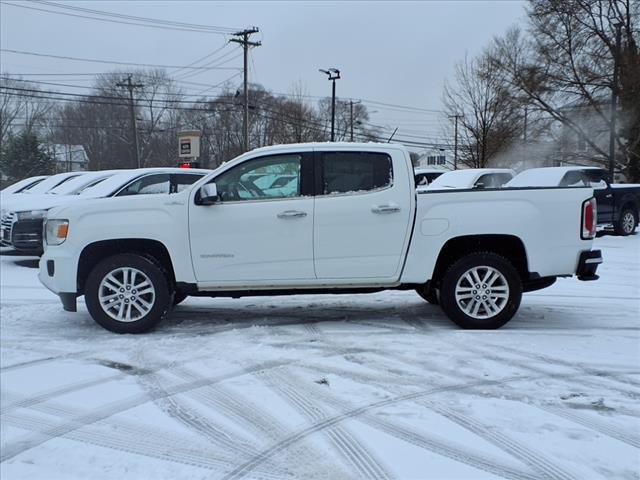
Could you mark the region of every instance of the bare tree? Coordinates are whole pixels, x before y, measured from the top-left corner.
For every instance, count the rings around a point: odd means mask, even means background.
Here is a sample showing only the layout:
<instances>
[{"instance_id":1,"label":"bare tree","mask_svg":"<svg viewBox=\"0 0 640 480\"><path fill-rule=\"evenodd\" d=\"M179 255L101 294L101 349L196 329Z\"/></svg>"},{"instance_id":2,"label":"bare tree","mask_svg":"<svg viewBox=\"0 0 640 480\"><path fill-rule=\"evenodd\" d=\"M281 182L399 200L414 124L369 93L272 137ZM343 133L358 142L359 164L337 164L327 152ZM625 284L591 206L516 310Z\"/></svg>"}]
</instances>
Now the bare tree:
<instances>
[{"instance_id":1,"label":"bare tree","mask_svg":"<svg viewBox=\"0 0 640 480\"><path fill-rule=\"evenodd\" d=\"M631 0L530 0L528 37L515 27L504 36L496 39L493 65L509 83L538 108L562 124L588 145L594 155L593 159L608 163L608 149L605 143L599 141L593 130L594 119L607 131L611 120L608 102L611 94L614 65L616 23L621 25L623 42L620 63L620 92L623 126L617 133L616 141L623 158L617 160L625 168L639 158L640 128L640 59L637 46L639 3Z\"/></svg>"},{"instance_id":2,"label":"bare tree","mask_svg":"<svg viewBox=\"0 0 640 480\"><path fill-rule=\"evenodd\" d=\"M11 134L19 131L27 133L39 133L40 128L44 126L55 104L35 85L24 81L19 78L12 78L8 73L0 76L0 144L5 144Z\"/></svg>"},{"instance_id":3,"label":"bare tree","mask_svg":"<svg viewBox=\"0 0 640 480\"><path fill-rule=\"evenodd\" d=\"M506 82L494 72L491 63L491 51L486 51L478 57L471 59L467 57L456 65L453 83L446 82L444 92L444 102L447 113L450 117L459 116L459 161L469 167L480 168L488 166L496 155L508 148L520 132L522 105L519 100L513 96Z\"/></svg>"}]
</instances>

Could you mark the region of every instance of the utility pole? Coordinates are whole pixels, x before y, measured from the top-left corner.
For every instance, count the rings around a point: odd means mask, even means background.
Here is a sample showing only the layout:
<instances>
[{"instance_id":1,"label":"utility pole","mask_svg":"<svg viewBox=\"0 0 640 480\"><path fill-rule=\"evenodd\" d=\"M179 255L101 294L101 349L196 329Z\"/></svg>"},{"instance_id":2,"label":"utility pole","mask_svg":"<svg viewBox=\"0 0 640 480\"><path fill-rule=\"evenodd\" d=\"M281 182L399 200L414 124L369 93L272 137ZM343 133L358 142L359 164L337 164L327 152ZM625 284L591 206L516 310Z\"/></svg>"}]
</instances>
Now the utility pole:
<instances>
[{"instance_id":1,"label":"utility pole","mask_svg":"<svg viewBox=\"0 0 640 480\"><path fill-rule=\"evenodd\" d=\"M350 100L350 141L354 143L354 117L353 108L354 104L358 104L362 102L358 101L359 102L353 102L353 100Z\"/></svg>"},{"instance_id":2,"label":"utility pole","mask_svg":"<svg viewBox=\"0 0 640 480\"><path fill-rule=\"evenodd\" d=\"M458 150L458 120L463 116L461 115L457 114L449 117L449 118L454 118L455 120L454 146L454 170L457 170Z\"/></svg>"},{"instance_id":3,"label":"utility pole","mask_svg":"<svg viewBox=\"0 0 640 480\"><path fill-rule=\"evenodd\" d=\"M618 76L621 47L621 33L622 23L615 24L616 32L616 38L613 77L611 87L612 91L610 113L611 117L610 128L609 151L609 167L610 181L614 182L616 139L617 104L618 90Z\"/></svg>"},{"instance_id":4,"label":"utility pole","mask_svg":"<svg viewBox=\"0 0 640 480\"><path fill-rule=\"evenodd\" d=\"M134 89L144 87L144 85L139 83L132 83L132 75L128 75L126 83L122 82L116 83L116 86L127 88L129 92L129 104L131 119L131 123L134 154L134 162L135 168L141 168L140 160L140 156L138 144L138 139L137 124L135 112L135 103L133 93Z\"/></svg>"},{"instance_id":5,"label":"utility pole","mask_svg":"<svg viewBox=\"0 0 640 480\"><path fill-rule=\"evenodd\" d=\"M230 42L234 42L239 44L243 47L244 59L244 65L243 69L244 73L244 107L243 130L243 147L245 152L249 150L249 113L248 90L248 51L249 47L256 47L261 46L261 42L253 42L249 40L249 36L260 31L256 26L251 28L233 34L233 35L241 38L236 38L230 39Z\"/></svg>"},{"instance_id":6,"label":"utility pole","mask_svg":"<svg viewBox=\"0 0 640 480\"><path fill-rule=\"evenodd\" d=\"M328 76L328 80L332 81L332 99L331 122L331 142L335 141L335 111L336 89L336 85L335 81L340 78L340 71L335 68L330 68L327 70L319 69L320 72L324 73Z\"/></svg>"}]
</instances>

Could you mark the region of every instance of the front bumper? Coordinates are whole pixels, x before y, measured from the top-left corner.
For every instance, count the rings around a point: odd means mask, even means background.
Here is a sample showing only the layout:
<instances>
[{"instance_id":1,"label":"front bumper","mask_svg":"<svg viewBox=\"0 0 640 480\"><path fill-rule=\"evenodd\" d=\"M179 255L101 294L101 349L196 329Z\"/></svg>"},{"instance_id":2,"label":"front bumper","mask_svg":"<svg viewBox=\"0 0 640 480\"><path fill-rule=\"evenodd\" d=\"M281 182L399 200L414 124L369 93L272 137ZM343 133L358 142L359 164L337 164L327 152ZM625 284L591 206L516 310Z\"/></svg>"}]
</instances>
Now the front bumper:
<instances>
[{"instance_id":1,"label":"front bumper","mask_svg":"<svg viewBox=\"0 0 640 480\"><path fill-rule=\"evenodd\" d=\"M579 280L588 281L596 280L600 277L596 273L598 267L603 261L602 255L600 250L589 250L587 251L582 251L579 258L576 274Z\"/></svg>"},{"instance_id":2,"label":"front bumper","mask_svg":"<svg viewBox=\"0 0 640 480\"><path fill-rule=\"evenodd\" d=\"M38 277L42 284L51 291L60 297L63 307L67 311L76 311L77 285L77 260L75 256L61 248L48 246L40 260Z\"/></svg>"}]
</instances>

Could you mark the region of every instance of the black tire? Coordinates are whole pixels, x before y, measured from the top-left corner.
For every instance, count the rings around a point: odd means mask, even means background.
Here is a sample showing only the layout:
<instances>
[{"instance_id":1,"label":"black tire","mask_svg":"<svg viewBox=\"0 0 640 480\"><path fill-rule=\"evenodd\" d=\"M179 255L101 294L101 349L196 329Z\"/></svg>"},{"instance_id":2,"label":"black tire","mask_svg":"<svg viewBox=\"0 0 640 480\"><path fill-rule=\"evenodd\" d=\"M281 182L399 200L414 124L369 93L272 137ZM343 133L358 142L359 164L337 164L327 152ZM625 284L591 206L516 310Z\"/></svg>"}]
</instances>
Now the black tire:
<instances>
[{"instance_id":1,"label":"black tire","mask_svg":"<svg viewBox=\"0 0 640 480\"><path fill-rule=\"evenodd\" d=\"M172 305L175 307L176 306L185 300L188 296L187 294L177 291L174 294L173 301Z\"/></svg>"},{"instance_id":2,"label":"black tire","mask_svg":"<svg viewBox=\"0 0 640 480\"><path fill-rule=\"evenodd\" d=\"M415 290L418 295L422 298L429 303L433 305L439 305L438 293L435 288L426 288L425 286L421 286Z\"/></svg>"},{"instance_id":3,"label":"black tire","mask_svg":"<svg viewBox=\"0 0 640 480\"><path fill-rule=\"evenodd\" d=\"M452 321L461 327L467 329L495 329L501 327L511 319L518 309L520 304L523 290L520 276L511 263L503 257L493 253L485 252L480 252L467 255L457 261L448 269L443 278L440 291L440 304L443 310ZM490 272L492 278L495 272L499 273L492 286L490 280L487 284L477 283L469 285L467 278L472 278L471 269L478 269L474 271L481 280ZM459 286L460 295L471 295L469 299L456 300L456 290ZM476 304L481 306L472 317ZM495 306L496 312L489 311L493 308L489 301ZM469 315L463 308L467 308L471 310ZM471 276L465 278L466 273ZM492 293L491 288L495 289Z\"/></svg>"},{"instance_id":4,"label":"black tire","mask_svg":"<svg viewBox=\"0 0 640 480\"><path fill-rule=\"evenodd\" d=\"M622 236L627 236L634 233L636 228L638 224L638 214L634 209L629 207L625 207L622 211L619 220L615 226L615 233Z\"/></svg>"},{"instance_id":5,"label":"black tire","mask_svg":"<svg viewBox=\"0 0 640 480\"><path fill-rule=\"evenodd\" d=\"M85 301L92 318L100 325L106 329L116 333L143 333L155 327L166 315L172 305L173 299L173 290L167 273L160 263L151 257L134 254L119 254L107 258L96 265L89 274L85 286ZM126 280L119 276L119 269L134 269L138 272L133 279L133 286L141 271L153 288L153 293L141 293L140 297L147 305L151 305L146 313L142 315L139 310L134 310L134 303L138 305L138 300L129 304L129 299L121 300L123 296L116 290L105 286L101 287L101 283L106 276L113 272L115 278L120 281ZM131 317L130 321L121 321L109 315L100 303L99 294L101 288L106 292L115 292L120 298L112 300L117 303L126 302L125 311L127 307ZM122 292L124 296L136 294L135 290ZM118 306L114 303L114 310ZM150 287L141 287L147 289Z\"/></svg>"}]
</instances>

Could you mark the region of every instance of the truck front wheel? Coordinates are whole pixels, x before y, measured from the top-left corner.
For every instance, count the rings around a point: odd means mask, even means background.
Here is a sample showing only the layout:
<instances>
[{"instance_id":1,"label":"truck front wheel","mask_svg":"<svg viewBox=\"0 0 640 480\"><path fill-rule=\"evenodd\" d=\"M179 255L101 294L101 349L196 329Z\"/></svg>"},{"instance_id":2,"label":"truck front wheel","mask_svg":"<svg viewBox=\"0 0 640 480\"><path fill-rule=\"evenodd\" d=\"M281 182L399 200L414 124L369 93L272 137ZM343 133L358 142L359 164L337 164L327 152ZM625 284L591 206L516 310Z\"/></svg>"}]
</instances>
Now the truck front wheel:
<instances>
[{"instance_id":1,"label":"truck front wheel","mask_svg":"<svg viewBox=\"0 0 640 480\"><path fill-rule=\"evenodd\" d=\"M117 333L140 333L150 330L165 317L173 303L173 293L167 273L161 265L152 258L136 254L119 254L108 258L97 264L89 274L85 286L85 302L92 317L100 326Z\"/></svg>"},{"instance_id":2,"label":"truck front wheel","mask_svg":"<svg viewBox=\"0 0 640 480\"><path fill-rule=\"evenodd\" d=\"M470 254L460 259L449 268L443 277L440 293L440 305L449 318L458 325L467 329L496 329L507 323L513 316L519 307L522 295L522 284L519 274L510 262L503 257L493 253L483 252Z\"/></svg>"}]
</instances>

